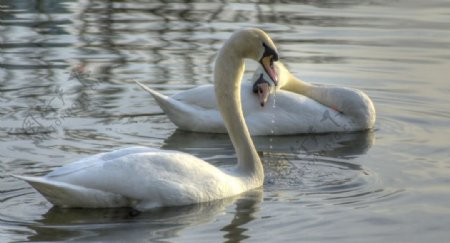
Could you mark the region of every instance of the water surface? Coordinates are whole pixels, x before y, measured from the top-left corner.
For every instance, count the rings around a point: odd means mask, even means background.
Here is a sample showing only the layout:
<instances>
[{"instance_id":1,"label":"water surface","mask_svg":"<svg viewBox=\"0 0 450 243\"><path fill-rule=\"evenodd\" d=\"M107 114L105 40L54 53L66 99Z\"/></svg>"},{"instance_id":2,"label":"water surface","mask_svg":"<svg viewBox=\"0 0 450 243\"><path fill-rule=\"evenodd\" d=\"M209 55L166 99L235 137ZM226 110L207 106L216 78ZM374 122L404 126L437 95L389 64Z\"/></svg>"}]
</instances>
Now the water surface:
<instances>
[{"instance_id":1,"label":"water surface","mask_svg":"<svg viewBox=\"0 0 450 243\"><path fill-rule=\"evenodd\" d=\"M0 2L0 242L53 240L207 242L313 242L381 242L443 242L449 238L450 210L449 88L448 77L450 66L450 4L445 1L313 1L261 3L213 3L197 1L186 3L157 3L117 1L19 1ZM212 83L212 66L216 52L233 31L245 27L258 27L268 32L277 44L283 61L294 74L306 81L352 87L365 91L374 101L378 113L375 130L346 134L300 135L253 138L262 156L266 173L264 187L237 197L206 204L154 210L131 218L127 209L88 210L55 208L24 182L11 178L11 174L42 175L60 166L92 154L126 146L139 145L189 152L216 165L235 164L235 155L227 135L190 133L178 130L162 112L151 97L133 82L138 80L166 94L173 94L199 85ZM245 78L250 78L256 65L249 62Z\"/></svg>"}]
</instances>

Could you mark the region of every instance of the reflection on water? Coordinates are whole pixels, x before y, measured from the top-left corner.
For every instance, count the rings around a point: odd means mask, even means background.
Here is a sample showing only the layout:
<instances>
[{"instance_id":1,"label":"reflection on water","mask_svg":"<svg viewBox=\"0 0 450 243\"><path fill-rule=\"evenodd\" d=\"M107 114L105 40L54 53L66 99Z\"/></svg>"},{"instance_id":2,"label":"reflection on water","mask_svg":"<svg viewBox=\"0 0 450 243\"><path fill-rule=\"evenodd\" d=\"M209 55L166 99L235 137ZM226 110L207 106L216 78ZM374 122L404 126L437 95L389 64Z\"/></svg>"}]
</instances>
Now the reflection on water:
<instances>
[{"instance_id":1,"label":"reflection on water","mask_svg":"<svg viewBox=\"0 0 450 243\"><path fill-rule=\"evenodd\" d=\"M316 183L329 184L331 180L336 181L334 175L341 174L343 177L350 176L351 172L355 171L359 174L364 169L359 165L348 161L363 154L372 146L374 138L373 130L364 132L320 134L308 135L274 136L255 136L253 139L264 163L266 178L266 185L272 185L277 183L277 187L289 185L296 188L300 185L309 184L308 179L317 177L317 173L321 173L320 180L311 183L313 188ZM227 134L215 134L199 133L177 130L166 139L162 148L166 149L182 151L193 154L213 163L219 164L224 163L234 164L236 160L231 142ZM326 173L333 176L327 178Z\"/></svg>"},{"instance_id":2,"label":"reflection on water","mask_svg":"<svg viewBox=\"0 0 450 243\"><path fill-rule=\"evenodd\" d=\"M15 1L0 2L0 196L0 241L101 240L142 240L191 242L242 241L248 240L265 242L332 241L378 242L382 241L441 242L448 238L450 188L448 182L450 156L448 135L448 81L450 38L450 4L445 0L423 1L276 1L260 3L187 1L182 3L110 1ZM253 137L267 172L262 190L231 199L205 205L163 209L133 217L125 209L105 210L70 210L54 208L25 183L12 178L10 174L40 175L69 162L96 153L133 145L140 145L185 151L201 157L218 166L234 164L236 158L227 135L190 133L177 130L151 99L133 81L139 80L166 94L173 94L195 86L212 82L212 65L217 50L230 33L241 27L259 27L269 32L277 44L283 61L294 74L307 81L353 87L364 90L375 102L378 118L375 131L357 133L268 137ZM245 79L257 66L249 61Z\"/></svg>"},{"instance_id":3,"label":"reflection on water","mask_svg":"<svg viewBox=\"0 0 450 243\"><path fill-rule=\"evenodd\" d=\"M235 215L233 220L221 229L225 232L223 237L235 242L246 237L242 228L244 224L251 220L262 199L262 189L257 189L243 194L237 197L206 203L186 206L155 209L135 216L130 215L130 209L118 208L120 209L64 209L53 207L38 220L34 223L27 226L35 232L28 240L37 241L74 240L108 240L126 239L132 241L139 241L143 239L152 240L161 240L173 238L186 228L210 222L222 213L234 203L236 208L233 210Z\"/></svg>"},{"instance_id":4,"label":"reflection on water","mask_svg":"<svg viewBox=\"0 0 450 243\"><path fill-rule=\"evenodd\" d=\"M371 147L374 142L374 132L371 130L362 132L346 133L314 134L282 136L254 136L253 140L257 147L257 150L264 151L270 151L276 153L281 153L318 154L331 157L349 157L353 155L358 155L363 154ZM234 150L227 134L217 134L199 133L184 131L178 129L165 140L162 148L168 149L179 150L195 154L199 152L203 154L210 153L213 157L219 150L226 150L231 153Z\"/></svg>"}]
</instances>

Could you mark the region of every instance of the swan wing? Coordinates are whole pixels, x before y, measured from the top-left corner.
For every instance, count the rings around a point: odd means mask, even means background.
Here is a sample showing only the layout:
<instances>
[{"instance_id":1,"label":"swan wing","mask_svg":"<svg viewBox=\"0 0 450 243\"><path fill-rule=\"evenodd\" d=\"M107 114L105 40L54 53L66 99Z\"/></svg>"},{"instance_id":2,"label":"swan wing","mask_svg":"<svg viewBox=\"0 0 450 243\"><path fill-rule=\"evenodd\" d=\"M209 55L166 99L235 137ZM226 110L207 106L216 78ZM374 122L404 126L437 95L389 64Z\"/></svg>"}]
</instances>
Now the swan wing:
<instances>
[{"instance_id":1,"label":"swan wing","mask_svg":"<svg viewBox=\"0 0 450 243\"><path fill-rule=\"evenodd\" d=\"M214 86L210 84L202 85L176 94L171 97L181 102L194 105L201 107L205 109L212 109L217 110L217 100L215 96ZM258 100L258 96L253 93L253 85L250 83L241 83L241 96L242 106L247 108L248 110L261 107Z\"/></svg>"},{"instance_id":2,"label":"swan wing","mask_svg":"<svg viewBox=\"0 0 450 243\"><path fill-rule=\"evenodd\" d=\"M208 85L203 85L190 89L184 91L176 94L172 96L171 97L181 102L188 104L195 105L202 108L207 109L217 109L217 102L214 91L214 86L210 84L206 84Z\"/></svg>"},{"instance_id":3,"label":"swan wing","mask_svg":"<svg viewBox=\"0 0 450 243\"><path fill-rule=\"evenodd\" d=\"M320 133L346 131L351 131L352 121L347 117L333 109L323 105L308 97L287 91L279 90L276 94L276 102L273 106L273 96L269 97L266 107L247 111L246 120L252 135L281 135L307 133Z\"/></svg>"}]
</instances>

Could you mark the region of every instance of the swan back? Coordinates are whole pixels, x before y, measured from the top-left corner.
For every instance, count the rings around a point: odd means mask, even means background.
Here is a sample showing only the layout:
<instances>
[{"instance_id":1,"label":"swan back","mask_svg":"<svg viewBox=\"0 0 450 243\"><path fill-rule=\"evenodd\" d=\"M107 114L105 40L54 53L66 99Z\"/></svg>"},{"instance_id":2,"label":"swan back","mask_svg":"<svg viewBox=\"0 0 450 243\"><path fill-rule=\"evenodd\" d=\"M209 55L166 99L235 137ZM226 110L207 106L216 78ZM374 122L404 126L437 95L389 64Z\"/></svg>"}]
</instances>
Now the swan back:
<instances>
[{"instance_id":1,"label":"swan back","mask_svg":"<svg viewBox=\"0 0 450 243\"><path fill-rule=\"evenodd\" d=\"M236 170L225 173L218 168L190 154L167 150L163 151L141 147L132 147L92 156L59 168L42 178L32 178L22 177L35 187L54 204L66 207L77 207L89 205L89 207L109 207L132 206L141 210L164 206L170 206L185 205L222 198L248 190L245 185L245 181L240 180L241 176ZM204 181L214 183L209 184Z\"/></svg>"}]
</instances>

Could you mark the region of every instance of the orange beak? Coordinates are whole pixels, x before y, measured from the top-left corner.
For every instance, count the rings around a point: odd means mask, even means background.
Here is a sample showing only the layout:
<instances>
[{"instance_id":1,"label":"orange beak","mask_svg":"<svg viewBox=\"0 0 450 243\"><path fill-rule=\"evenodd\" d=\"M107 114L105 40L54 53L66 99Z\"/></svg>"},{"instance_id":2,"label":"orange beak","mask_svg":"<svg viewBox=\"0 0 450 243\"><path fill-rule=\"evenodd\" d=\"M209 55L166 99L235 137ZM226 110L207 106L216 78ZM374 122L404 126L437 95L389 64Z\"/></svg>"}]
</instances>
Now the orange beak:
<instances>
[{"instance_id":1,"label":"orange beak","mask_svg":"<svg viewBox=\"0 0 450 243\"><path fill-rule=\"evenodd\" d=\"M273 60L272 56L266 56L261 59L260 62L263 67L265 71L269 76L272 80L276 87L278 84L278 78L276 70L274 68L273 64Z\"/></svg>"}]
</instances>

